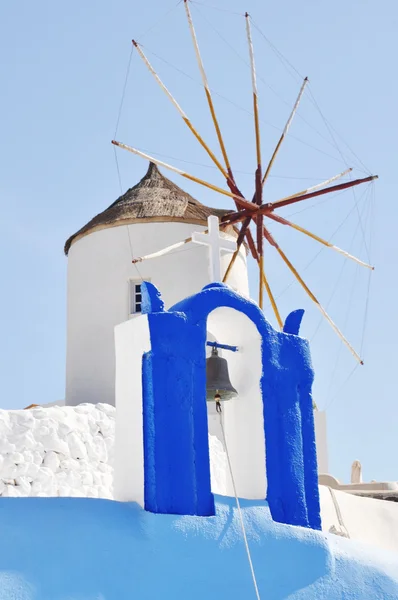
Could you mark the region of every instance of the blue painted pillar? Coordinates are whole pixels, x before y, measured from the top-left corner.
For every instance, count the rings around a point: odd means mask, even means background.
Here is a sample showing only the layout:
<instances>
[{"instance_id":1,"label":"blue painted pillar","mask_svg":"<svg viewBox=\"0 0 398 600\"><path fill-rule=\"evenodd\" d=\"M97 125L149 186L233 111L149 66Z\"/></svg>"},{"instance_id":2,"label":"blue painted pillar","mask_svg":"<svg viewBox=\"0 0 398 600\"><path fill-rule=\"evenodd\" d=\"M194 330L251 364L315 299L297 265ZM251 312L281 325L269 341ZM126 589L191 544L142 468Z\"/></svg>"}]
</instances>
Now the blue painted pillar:
<instances>
[{"instance_id":1,"label":"blue painted pillar","mask_svg":"<svg viewBox=\"0 0 398 600\"><path fill-rule=\"evenodd\" d=\"M303 451L301 431L301 411L295 383L288 370L275 371L271 380L272 384L272 392L269 398L264 397L264 423L266 439L267 473L268 486L267 497L273 519L283 523L308 527L308 520L303 473Z\"/></svg>"},{"instance_id":2,"label":"blue painted pillar","mask_svg":"<svg viewBox=\"0 0 398 600\"><path fill-rule=\"evenodd\" d=\"M313 404L312 406L311 382L310 384L303 385L301 389L300 400L302 420L302 436L304 463L304 482L309 526L314 529L321 530L320 501L319 495L317 459L315 433Z\"/></svg>"},{"instance_id":3,"label":"blue painted pillar","mask_svg":"<svg viewBox=\"0 0 398 600\"><path fill-rule=\"evenodd\" d=\"M145 509L158 513L207 516L214 514L214 501L211 491L206 399L205 401L205 380L201 382L200 389L195 389L197 378L193 376L198 372L196 361L198 349L193 347L202 341L197 328L191 325L181 313L171 313L164 312L148 314L152 350L144 356L143 363L144 469L145 479ZM205 354L205 339L202 345Z\"/></svg>"}]
</instances>

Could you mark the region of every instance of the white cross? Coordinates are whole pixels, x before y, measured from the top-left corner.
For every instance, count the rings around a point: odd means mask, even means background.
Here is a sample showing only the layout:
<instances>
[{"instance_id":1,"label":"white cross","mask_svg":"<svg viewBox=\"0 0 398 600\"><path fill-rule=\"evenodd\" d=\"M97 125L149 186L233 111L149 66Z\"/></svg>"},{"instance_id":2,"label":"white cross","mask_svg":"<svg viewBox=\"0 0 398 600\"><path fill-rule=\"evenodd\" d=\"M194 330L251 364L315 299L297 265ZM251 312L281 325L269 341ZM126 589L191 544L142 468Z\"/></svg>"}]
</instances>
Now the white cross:
<instances>
[{"instance_id":1,"label":"white cross","mask_svg":"<svg viewBox=\"0 0 398 600\"><path fill-rule=\"evenodd\" d=\"M235 241L228 240L220 236L219 225L219 219L215 216L208 216L208 233L202 233L196 232L192 234L192 242L199 244L204 245L209 247L209 273L211 282L218 282L222 281L221 272L220 250L235 251L237 246Z\"/></svg>"}]
</instances>

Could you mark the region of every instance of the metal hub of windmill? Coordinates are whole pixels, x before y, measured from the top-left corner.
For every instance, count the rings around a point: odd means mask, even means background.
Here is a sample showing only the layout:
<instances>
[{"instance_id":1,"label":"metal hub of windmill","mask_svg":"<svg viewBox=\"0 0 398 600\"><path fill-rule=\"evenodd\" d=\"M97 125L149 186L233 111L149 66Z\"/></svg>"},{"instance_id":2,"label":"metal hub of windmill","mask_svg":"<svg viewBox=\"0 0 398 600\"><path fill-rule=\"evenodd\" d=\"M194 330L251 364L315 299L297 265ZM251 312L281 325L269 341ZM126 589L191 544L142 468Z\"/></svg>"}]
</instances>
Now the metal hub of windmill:
<instances>
[{"instance_id":1,"label":"metal hub of windmill","mask_svg":"<svg viewBox=\"0 0 398 600\"><path fill-rule=\"evenodd\" d=\"M257 262L259 269L259 281L258 304L263 309L263 290L265 289L279 326L283 330L283 322L264 270L263 252L264 240L276 250L290 271L325 318L359 363L363 364L362 359L337 326L305 282L277 242L267 227L267 219L293 228L321 244L335 250L363 267L373 270L372 266L317 235L279 215L276 211L280 208L319 196L347 189L375 180L378 176L374 175L334 185L329 185L352 172L350 168L318 184L273 202L263 203L263 190L283 142L287 135L298 108L308 82L308 77L304 78L296 100L280 137L265 169L263 168L261 148L256 71L252 39L250 14L245 13L246 29L251 71L255 137L256 143L256 167L254 175L254 193L251 201L244 197L239 188L233 173L224 142L199 48L188 0L184 0L184 5L198 65L208 105L223 159L222 163L200 135L186 114L159 77L137 41L132 41L133 46L159 85L181 116L186 125L225 178L229 191L198 178L126 144L112 140L112 144L177 173L186 178L232 199L235 204L235 210L222 217L219 226L221 230L230 225L240 225L236 249L223 277L223 282L227 282L232 267L238 255L241 245L246 241L253 259ZM251 231L250 226L254 224L255 234Z\"/></svg>"}]
</instances>

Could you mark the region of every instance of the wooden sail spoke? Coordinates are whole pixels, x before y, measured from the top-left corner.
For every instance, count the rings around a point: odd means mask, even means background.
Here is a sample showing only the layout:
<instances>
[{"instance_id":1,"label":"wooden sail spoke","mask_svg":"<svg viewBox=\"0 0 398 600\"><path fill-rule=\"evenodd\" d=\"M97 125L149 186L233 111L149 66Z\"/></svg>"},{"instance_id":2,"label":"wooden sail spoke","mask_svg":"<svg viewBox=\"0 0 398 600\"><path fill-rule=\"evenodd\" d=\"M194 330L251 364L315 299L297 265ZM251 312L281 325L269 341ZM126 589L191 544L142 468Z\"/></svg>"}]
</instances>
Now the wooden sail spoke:
<instances>
[{"instance_id":1,"label":"wooden sail spoke","mask_svg":"<svg viewBox=\"0 0 398 600\"><path fill-rule=\"evenodd\" d=\"M256 226L257 228L257 249L259 257L259 267L260 271L259 282L259 299L258 303L260 308L263 309L263 280L262 278L263 268L263 217L262 215L257 218Z\"/></svg>"},{"instance_id":2,"label":"wooden sail spoke","mask_svg":"<svg viewBox=\"0 0 398 600\"><path fill-rule=\"evenodd\" d=\"M264 263L263 254L259 254L259 261L258 263L260 275L259 273L259 297L258 304L261 310L262 308L263 310L263 280L262 275L264 267Z\"/></svg>"},{"instance_id":3,"label":"wooden sail spoke","mask_svg":"<svg viewBox=\"0 0 398 600\"><path fill-rule=\"evenodd\" d=\"M378 178L377 174L365 178L359 179L334 186L331 187L288 199L272 203L262 204L255 212L245 209L232 214L227 216L229 221L235 223L243 221L248 216L255 218L261 214L266 215L272 212L276 208L309 199L318 196L346 189L368 182L372 181Z\"/></svg>"},{"instance_id":4,"label":"wooden sail spoke","mask_svg":"<svg viewBox=\"0 0 398 600\"><path fill-rule=\"evenodd\" d=\"M279 246L269 231L264 226L264 236L271 246L275 248L285 263L307 294L329 323L334 331L347 347L359 363L363 366L363 361L353 347L348 341L320 303L316 297L306 284L293 265Z\"/></svg>"},{"instance_id":5,"label":"wooden sail spoke","mask_svg":"<svg viewBox=\"0 0 398 600\"><path fill-rule=\"evenodd\" d=\"M228 181L229 175L218 159L197 131L186 114L168 89L162 81L152 66L139 44L134 40L132 40L133 45L137 49L138 53L153 76L161 88L178 111L187 126L215 164Z\"/></svg>"},{"instance_id":6,"label":"wooden sail spoke","mask_svg":"<svg viewBox=\"0 0 398 600\"><path fill-rule=\"evenodd\" d=\"M195 182L212 190L229 197L233 198L236 202L238 204L246 209L250 214L257 210L255 206L240 196L231 192L225 190L185 172L180 169L153 157L137 149L112 139L112 144L139 156L156 164L177 173L183 177ZM224 221L230 221L227 217Z\"/></svg>"},{"instance_id":7,"label":"wooden sail spoke","mask_svg":"<svg viewBox=\"0 0 398 600\"><path fill-rule=\"evenodd\" d=\"M269 213L265 215L271 219L282 224L287 225L300 232L317 241L325 246L330 248L338 252L346 257L367 268L374 270L374 267L363 261L354 256L317 235L298 225L274 213Z\"/></svg>"},{"instance_id":8,"label":"wooden sail spoke","mask_svg":"<svg viewBox=\"0 0 398 600\"><path fill-rule=\"evenodd\" d=\"M255 65L253 45L252 40L250 22L250 18L248 13L245 14L246 24L246 30L248 42L250 60L251 72L252 86L255 127L256 150L257 164L257 168L261 166L261 152L260 131L259 124L258 101L258 97Z\"/></svg>"},{"instance_id":9,"label":"wooden sail spoke","mask_svg":"<svg viewBox=\"0 0 398 600\"><path fill-rule=\"evenodd\" d=\"M188 0L184 0L184 4L195 52L196 57L200 72L208 104L212 119L216 132L218 140L228 174L233 181L233 177L230 164L218 120L216 115L211 93L208 82L202 58L200 52L199 46L189 6Z\"/></svg>"},{"instance_id":10,"label":"wooden sail spoke","mask_svg":"<svg viewBox=\"0 0 398 600\"><path fill-rule=\"evenodd\" d=\"M227 278L238 255L241 244L245 236L247 237L248 244L253 256L259 266L260 285L264 285L278 324L281 330L283 330L283 323L274 297L267 278L264 271L264 266L256 249L254 242L249 226L247 224L247 229L244 229L244 224L243 224L238 237L237 244L237 248L229 264L222 282L226 282Z\"/></svg>"},{"instance_id":11,"label":"wooden sail spoke","mask_svg":"<svg viewBox=\"0 0 398 600\"><path fill-rule=\"evenodd\" d=\"M282 332L283 328L283 322L280 315L275 299L273 295L267 278L263 269L260 273L260 277L261 277L269 299L273 310L280 329Z\"/></svg>"},{"instance_id":12,"label":"wooden sail spoke","mask_svg":"<svg viewBox=\"0 0 398 600\"><path fill-rule=\"evenodd\" d=\"M315 191L308 193L285 199L280 200L261 207L265 212L281 207L322 195L346 189L368 182L372 181L378 178L377 174L362 179L358 179Z\"/></svg>"},{"instance_id":13,"label":"wooden sail spoke","mask_svg":"<svg viewBox=\"0 0 398 600\"><path fill-rule=\"evenodd\" d=\"M333 182L341 178L351 172L353 168L349 168L342 172L343 173L338 174L331 178L320 183L303 190L292 195L290 195L279 200L274 202L273 204L276 205L280 202L301 196L319 189L323 188Z\"/></svg>"},{"instance_id":14,"label":"wooden sail spoke","mask_svg":"<svg viewBox=\"0 0 398 600\"><path fill-rule=\"evenodd\" d=\"M253 258L258 262L258 253L254 241L249 227L246 232L246 237L248 244L250 250Z\"/></svg>"},{"instance_id":15,"label":"wooden sail spoke","mask_svg":"<svg viewBox=\"0 0 398 600\"><path fill-rule=\"evenodd\" d=\"M263 220L264 218L262 214L257 214L255 218L256 225L257 229L257 250L259 257L259 267L260 271L259 282L259 299L258 303L260 308L263 309L263 276L262 278L263 270ZM256 199L259 205L261 204L262 191L261 168L260 164L256 172Z\"/></svg>"},{"instance_id":16,"label":"wooden sail spoke","mask_svg":"<svg viewBox=\"0 0 398 600\"><path fill-rule=\"evenodd\" d=\"M228 215L228 221L231 223L238 224L236 223L244 222L246 218L251 218L253 214L253 211L243 210L239 210L239 211L232 213ZM221 221L223 222L227 220L227 215L221 217ZM257 213L258 211L258 207L256 211Z\"/></svg>"},{"instance_id":17,"label":"wooden sail spoke","mask_svg":"<svg viewBox=\"0 0 398 600\"><path fill-rule=\"evenodd\" d=\"M241 244L239 244L236 249L232 256L227 268L223 277L223 282L224 284L227 280L235 263L237 256L239 255Z\"/></svg>"},{"instance_id":18,"label":"wooden sail spoke","mask_svg":"<svg viewBox=\"0 0 398 600\"><path fill-rule=\"evenodd\" d=\"M288 132L294 117L297 111L303 94L306 86L308 82L307 76L304 80L295 103L291 113L288 119L281 135L273 153L269 162L266 170L263 177L262 184L264 185L268 177L276 157L283 142Z\"/></svg>"},{"instance_id":19,"label":"wooden sail spoke","mask_svg":"<svg viewBox=\"0 0 398 600\"><path fill-rule=\"evenodd\" d=\"M252 37L250 25L250 17L248 13L245 14L246 22L246 28L247 40L249 47L250 65L252 80L253 101L254 121L254 130L256 137L256 148L257 164L257 168L261 166L261 153L260 130L260 125L258 113L258 96L257 89L256 66L254 60L254 54Z\"/></svg>"},{"instance_id":20,"label":"wooden sail spoke","mask_svg":"<svg viewBox=\"0 0 398 600\"><path fill-rule=\"evenodd\" d=\"M205 92L206 97L213 123L223 158L225 163L228 176L227 179L227 183L232 193L236 194L243 198L243 196L236 184L227 153L220 127L216 114L212 97L203 63L195 30L189 5L188 0L184 0L184 4L195 53ZM236 205L238 209L237 202Z\"/></svg>"},{"instance_id":21,"label":"wooden sail spoke","mask_svg":"<svg viewBox=\"0 0 398 600\"><path fill-rule=\"evenodd\" d=\"M191 242L192 242L192 236L183 240L170 245L158 251L139 257L131 259L132 264L136 264L148 260L161 257ZM223 229L229 226L228 222L223 223L219 223L219 228ZM208 234L210 230L206 229L201 233Z\"/></svg>"},{"instance_id":22,"label":"wooden sail spoke","mask_svg":"<svg viewBox=\"0 0 398 600\"><path fill-rule=\"evenodd\" d=\"M237 257L239 255L240 249L240 245L235 251L230 261L223 277L222 281L224 284L227 280L233 267Z\"/></svg>"},{"instance_id":23,"label":"wooden sail spoke","mask_svg":"<svg viewBox=\"0 0 398 600\"><path fill-rule=\"evenodd\" d=\"M158 251L142 256L132 259L132 264L136 264L148 260L161 257L179 248L192 241L192 236L181 241L168 246ZM202 233L208 233L208 230L206 230Z\"/></svg>"},{"instance_id":24,"label":"wooden sail spoke","mask_svg":"<svg viewBox=\"0 0 398 600\"><path fill-rule=\"evenodd\" d=\"M246 237L251 253L254 259L258 262L258 254L250 231L249 226L251 219L249 218L242 224L237 240L237 247L229 263L223 278L223 282L226 282L233 266L239 253L242 244L245 238Z\"/></svg>"}]
</instances>

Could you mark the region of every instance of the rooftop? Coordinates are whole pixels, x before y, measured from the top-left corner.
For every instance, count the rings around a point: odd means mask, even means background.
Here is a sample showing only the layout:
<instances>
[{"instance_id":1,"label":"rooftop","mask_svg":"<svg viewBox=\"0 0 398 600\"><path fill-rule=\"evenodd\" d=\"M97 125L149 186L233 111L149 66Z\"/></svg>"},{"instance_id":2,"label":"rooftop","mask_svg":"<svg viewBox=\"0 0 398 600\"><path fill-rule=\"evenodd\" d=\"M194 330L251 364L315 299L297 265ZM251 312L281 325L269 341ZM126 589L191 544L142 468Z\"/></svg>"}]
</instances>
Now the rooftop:
<instances>
[{"instance_id":1,"label":"rooftop","mask_svg":"<svg viewBox=\"0 0 398 600\"><path fill-rule=\"evenodd\" d=\"M185 222L195 224L206 225L208 216L213 215L221 217L231 211L223 209L218 209L205 206L163 175L154 163L150 163L146 174L136 185L129 189L105 210L97 215L68 239L65 244L64 250L67 255L73 242L85 235L104 228L140 222L148 222L152 221L159 222Z\"/></svg>"}]
</instances>

